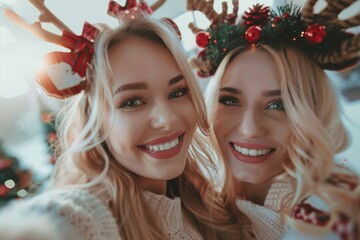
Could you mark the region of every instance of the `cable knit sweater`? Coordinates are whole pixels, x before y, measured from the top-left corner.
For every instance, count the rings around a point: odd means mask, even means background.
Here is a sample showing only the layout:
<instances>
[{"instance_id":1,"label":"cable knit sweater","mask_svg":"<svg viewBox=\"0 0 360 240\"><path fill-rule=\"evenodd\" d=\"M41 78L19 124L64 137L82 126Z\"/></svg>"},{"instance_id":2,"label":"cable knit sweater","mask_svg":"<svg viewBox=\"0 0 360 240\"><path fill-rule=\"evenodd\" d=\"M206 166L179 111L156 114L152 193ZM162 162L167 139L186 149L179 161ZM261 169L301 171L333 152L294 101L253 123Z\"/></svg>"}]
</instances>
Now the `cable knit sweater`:
<instances>
[{"instance_id":1,"label":"cable knit sweater","mask_svg":"<svg viewBox=\"0 0 360 240\"><path fill-rule=\"evenodd\" d=\"M118 228L115 219L110 211L99 198L84 190L74 189L63 189L61 190L53 190L28 199L16 201L7 206L0 211L0 239L3 240L108 240L115 240L120 239ZM144 192L143 196L148 201L150 206L163 222L164 228L170 239L203 239L195 228L191 226L187 220L183 217L180 198L171 199L164 196L155 194L148 192Z\"/></svg>"},{"instance_id":2,"label":"cable knit sweater","mask_svg":"<svg viewBox=\"0 0 360 240\"><path fill-rule=\"evenodd\" d=\"M292 194L294 187L294 181L287 175L280 175L275 180L268 191L267 195L265 199L264 206L258 205L246 200L237 200L236 204L238 208L243 214L240 218L241 225L246 239L271 240L276 240L281 239L285 228L284 224L281 220L281 217L279 212L281 208L281 201L288 197L291 192Z\"/></svg>"}]
</instances>

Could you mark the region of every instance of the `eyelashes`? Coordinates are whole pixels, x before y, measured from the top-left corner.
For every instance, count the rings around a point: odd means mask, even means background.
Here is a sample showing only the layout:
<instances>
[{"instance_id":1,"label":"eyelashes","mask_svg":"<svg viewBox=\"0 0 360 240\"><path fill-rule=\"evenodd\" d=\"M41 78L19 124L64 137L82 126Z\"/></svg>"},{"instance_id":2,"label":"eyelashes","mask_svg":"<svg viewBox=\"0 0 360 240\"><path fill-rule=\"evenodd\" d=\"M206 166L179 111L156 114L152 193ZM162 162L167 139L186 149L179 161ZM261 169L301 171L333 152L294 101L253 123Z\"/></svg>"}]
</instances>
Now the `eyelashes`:
<instances>
[{"instance_id":1,"label":"eyelashes","mask_svg":"<svg viewBox=\"0 0 360 240\"><path fill-rule=\"evenodd\" d=\"M118 108L126 109L138 107L143 105L146 104L141 97L135 96L133 97L127 98L127 99L121 102L119 107Z\"/></svg>"},{"instance_id":2,"label":"eyelashes","mask_svg":"<svg viewBox=\"0 0 360 240\"><path fill-rule=\"evenodd\" d=\"M146 98L139 96L132 96L123 100L119 102L121 103L117 104L117 108L121 109L130 110L134 110L143 106L147 104ZM181 98L187 95L188 95L189 91L188 85L184 87L177 88L173 90L172 90L168 96L168 100L171 100Z\"/></svg>"},{"instance_id":3,"label":"eyelashes","mask_svg":"<svg viewBox=\"0 0 360 240\"><path fill-rule=\"evenodd\" d=\"M285 111L285 109L282 99L278 98L278 99L273 100L268 103L266 109L272 109L281 111Z\"/></svg>"},{"instance_id":4,"label":"eyelashes","mask_svg":"<svg viewBox=\"0 0 360 240\"><path fill-rule=\"evenodd\" d=\"M241 106L241 102L240 99L232 95L223 95L219 96L219 103L225 106L230 107L237 106ZM277 98L275 99L274 99L265 104L265 109L283 111L285 111L285 108L283 102L281 98Z\"/></svg>"},{"instance_id":5,"label":"eyelashes","mask_svg":"<svg viewBox=\"0 0 360 240\"><path fill-rule=\"evenodd\" d=\"M233 96L229 95L221 95L219 98L219 103L226 106L240 106L240 100L237 98Z\"/></svg>"},{"instance_id":6,"label":"eyelashes","mask_svg":"<svg viewBox=\"0 0 360 240\"><path fill-rule=\"evenodd\" d=\"M187 87L178 88L172 91L169 95L168 99L172 99L179 98L188 94L189 90L190 89L186 86Z\"/></svg>"}]
</instances>

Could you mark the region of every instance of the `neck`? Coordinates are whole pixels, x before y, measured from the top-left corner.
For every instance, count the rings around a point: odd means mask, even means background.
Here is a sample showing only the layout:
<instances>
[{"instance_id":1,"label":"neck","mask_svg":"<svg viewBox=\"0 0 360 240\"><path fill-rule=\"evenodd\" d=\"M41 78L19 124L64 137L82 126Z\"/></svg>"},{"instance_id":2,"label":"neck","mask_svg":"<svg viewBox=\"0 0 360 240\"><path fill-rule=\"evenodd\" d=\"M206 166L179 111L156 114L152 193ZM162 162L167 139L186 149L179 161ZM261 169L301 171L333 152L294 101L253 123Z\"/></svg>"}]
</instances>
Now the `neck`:
<instances>
[{"instance_id":1,"label":"neck","mask_svg":"<svg viewBox=\"0 0 360 240\"><path fill-rule=\"evenodd\" d=\"M166 195L167 185L167 180L165 180L151 179L142 177L138 179L140 188L145 191L149 191L154 193L157 194Z\"/></svg>"},{"instance_id":2,"label":"neck","mask_svg":"<svg viewBox=\"0 0 360 240\"><path fill-rule=\"evenodd\" d=\"M274 178L271 178L261 183L254 184L250 183L242 182L235 181L237 186L237 184L241 184L241 187L235 187L238 189L242 189L241 193L237 193L237 195L242 194L239 196L243 197L247 200L259 205L264 205L267 193L271 186L273 182Z\"/></svg>"}]
</instances>

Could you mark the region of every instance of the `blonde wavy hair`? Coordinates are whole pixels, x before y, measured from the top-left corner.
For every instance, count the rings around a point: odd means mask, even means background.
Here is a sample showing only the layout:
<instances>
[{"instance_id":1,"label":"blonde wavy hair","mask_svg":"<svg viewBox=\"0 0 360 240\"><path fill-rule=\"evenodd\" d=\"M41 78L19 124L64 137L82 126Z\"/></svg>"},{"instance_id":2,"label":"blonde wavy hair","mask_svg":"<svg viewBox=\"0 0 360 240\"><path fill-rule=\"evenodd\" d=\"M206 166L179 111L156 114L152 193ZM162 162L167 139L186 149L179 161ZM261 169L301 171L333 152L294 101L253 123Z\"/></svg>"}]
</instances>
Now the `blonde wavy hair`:
<instances>
[{"instance_id":1,"label":"blonde wavy hair","mask_svg":"<svg viewBox=\"0 0 360 240\"><path fill-rule=\"evenodd\" d=\"M110 79L112 73L108 58L109 51L112 46L119 43L132 36L136 36L156 42L169 50L173 56L189 87L192 101L197 113L197 125L203 134L208 134L209 130L204 103L194 75L180 46L178 38L169 26L156 20L135 20L115 30L105 26L95 43L95 56L87 74L90 83L84 92L70 99L59 116L58 122L60 155L56 163L55 170L53 177L55 187L65 187L72 186L86 188L104 197L103 190L107 193L106 201L118 223L120 236L124 239L168 239L161 223L141 196L141 188L137 180L137 176L120 165L110 152L105 140L109 134L103 128L103 117L108 110L110 119L114 120L115 107L113 103ZM210 171L214 165L195 134L188 152L187 161L184 172L178 178L168 181L168 185L176 196L181 198L184 213L191 223L205 239L234 239L240 231L235 218L231 216L224 206L221 196L214 191L211 183L207 181L200 168Z\"/></svg>"},{"instance_id":2,"label":"blonde wavy hair","mask_svg":"<svg viewBox=\"0 0 360 240\"><path fill-rule=\"evenodd\" d=\"M277 46L259 45L257 50L266 52L274 61L281 88L281 95L289 121L292 134L290 141L287 147L290 161L284 161L282 165L287 173L296 180L296 189L292 196L288 197L289 201L282 203L282 211L290 224L299 229L306 231L306 227L288 217L295 206L310 195L316 195L326 202L330 208L331 220L328 225L329 229L340 213L344 213L359 226L359 210L360 188L358 176L346 168L335 164L334 155L344 150L348 144L348 138L347 133L341 121L335 92L324 71L306 55L301 51L289 46ZM221 63L214 77L207 87L205 95L207 105L209 123L213 123L216 117L216 109L221 81L226 68L235 57L248 49L246 48L237 48L228 54ZM224 175L222 185L222 191L227 195L226 204L236 212L235 199L235 193L240 191L235 188L229 164L222 153L213 130L209 140L220 160ZM335 179L348 179L349 174L352 178L353 183L358 187L353 191L335 186L328 180Z\"/></svg>"}]
</instances>

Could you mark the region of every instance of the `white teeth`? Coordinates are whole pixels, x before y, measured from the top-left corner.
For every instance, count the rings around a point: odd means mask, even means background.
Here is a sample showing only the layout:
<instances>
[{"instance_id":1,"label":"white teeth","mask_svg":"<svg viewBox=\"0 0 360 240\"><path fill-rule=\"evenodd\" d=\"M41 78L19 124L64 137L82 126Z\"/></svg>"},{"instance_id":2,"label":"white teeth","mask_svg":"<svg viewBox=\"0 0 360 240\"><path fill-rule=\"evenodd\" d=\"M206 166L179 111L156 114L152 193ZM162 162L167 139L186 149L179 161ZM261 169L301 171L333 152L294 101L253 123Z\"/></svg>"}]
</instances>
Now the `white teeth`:
<instances>
[{"instance_id":1,"label":"white teeth","mask_svg":"<svg viewBox=\"0 0 360 240\"><path fill-rule=\"evenodd\" d=\"M163 151L168 150L178 145L179 141L179 138L177 138L173 140L172 141L161 144L153 145L145 145L146 149L153 151Z\"/></svg>"},{"instance_id":2,"label":"white teeth","mask_svg":"<svg viewBox=\"0 0 360 240\"><path fill-rule=\"evenodd\" d=\"M271 150L272 149L250 149L238 146L239 145L233 144L235 149L235 150L244 155L253 156L260 156L268 154Z\"/></svg>"},{"instance_id":3,"label":"white teeth","mask_svg":"<svg viewBox=\"0 0 360 240\"><path fill-rule=\"evenodd\" d=\"M249 155L252 156L257 156L258 154L257 155L258 151L254 149L252 149L249 151ZM259 150L259 152L260 152L260 151ZM261 152L262 154L262 151Z\"/></svg>"}]
</instances>

